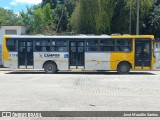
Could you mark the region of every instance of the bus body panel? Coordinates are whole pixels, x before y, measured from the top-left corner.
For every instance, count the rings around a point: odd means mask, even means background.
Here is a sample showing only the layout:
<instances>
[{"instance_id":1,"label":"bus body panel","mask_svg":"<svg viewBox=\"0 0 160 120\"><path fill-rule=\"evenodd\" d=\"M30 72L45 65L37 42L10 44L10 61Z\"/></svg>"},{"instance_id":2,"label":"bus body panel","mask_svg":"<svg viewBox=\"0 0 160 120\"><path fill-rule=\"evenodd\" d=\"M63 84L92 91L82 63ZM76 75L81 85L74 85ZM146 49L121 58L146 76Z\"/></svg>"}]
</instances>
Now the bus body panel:
<instances>
[{"instance_id":1,"label":"bus body panel","mask_svg":"<svg viewBox=\"0 0 160 120\"><path fill-rule=\"evenodd\" d=\"M68 52L61 53L59 52L34 52L34 68L37 69L42 69L45 62L50 61L52 61L56 63L59 70L68 70L69 66L69 62L68 57L69 57Z\"/></svg>"},{"instance_id":2,"label":"bus body panel","mask_svg":"<svg viewBox=\"0 0 160 120\"><path fill-rule=\"evenodd\" d=\"M4 67L9 67L10 68L17 69L18 67L18 61L17 63L18 59L18 53L16 52L9 52L7 53L8 57L8 60L4 60Z\"/></svg>"},{"instance_id":3,"label":"bus body panel","mask_svg":"<svg viewBox=\"0 0 160 120\"><path fill-rule=\"evenodd\" d=\"M18 59L18 53L16 52L9 52L9 61L10 65L9 63L10 68L13 68L14 69L18 67L18 61L17 63Z\"/></svg>"},{"instance_id":4,"label":"bus body panel","mask_svg":"<svg viewBox=\"0 0 160 120\"><path fill-rule=\"evenodd\" d=\"M110 53L109 52L107 53L101 53L94 52L90 53L85 53L85 70L110 70Z\"/></svg>"},{"instance_id":5,"label":"bus body panel","mask_svg":"<svg viewBox=\"0 0 160 120\"><path fill-rule=\"evenodd\" d=\"M118 53L114 52L116 53L111 53L111 57L110 62L111 60L111 65L110 70L117 70L117 67L120 62L126 62L130 63L133 69L134 69L134 53L132 52L127 52L129 53L124 52Z\"/></svg>"},{"instance_id":6,"label":"bus body panel","mask_svg":"<svg viewBox=\"0 0 160 120\"><path fill-rule=\"evenodd\" d=\"M116 38L114 39L123 38L128 38L133 39L132 47L132 51L130 52L86 52L85 50L85 55L84 59L85 63L84 69L87 70L117 70L117 67L119 63L125 61L131 64L133 70L142 70L142 68L140 67L135 67L135 39L138 38L148 38L152 40L154 40L154 36L110 36L112 37L107 36L106 38ZM33 68L36 69L43 69L43 66L46 61L53 61L56 63L59 70L68 70L70 69L69 62L69 52L33 52L34 55L33 60ZM4 36L3 45L3 63L4 67L14 68L17 69L18 67L18 52L9 52L6 46L6 39L9 38L15 38L18 36ZM143 70L150 70L155 68L155 58L153 54L154 50L153 43L152 41L152 50L151 67L143 67ZM36 36L32 37L34 38L40 38L42 37L40 36L38 37ZM50 36L49 38L55 38L54 37L54 36ZM45 38L47 38L49 37L45 36L41 36ZM19 38L23 38L23 36L19 36ZM84 40L85 36L82 37ZM32 38L31 36L28 36L30 38ZM24 37L26 38L28 37L26 36ZM87 36L89 39L90 37ZM94 39L93 35L91 38L93 37Z\"/></svg>"}]
</instances>

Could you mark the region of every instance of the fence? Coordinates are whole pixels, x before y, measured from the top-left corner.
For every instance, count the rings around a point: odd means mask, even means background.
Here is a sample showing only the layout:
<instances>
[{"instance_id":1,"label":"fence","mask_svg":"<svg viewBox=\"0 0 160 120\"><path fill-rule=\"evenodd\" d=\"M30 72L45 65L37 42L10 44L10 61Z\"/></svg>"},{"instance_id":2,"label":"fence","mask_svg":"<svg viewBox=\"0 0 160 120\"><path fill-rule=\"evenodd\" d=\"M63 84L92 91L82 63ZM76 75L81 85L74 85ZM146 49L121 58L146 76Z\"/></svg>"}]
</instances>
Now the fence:
<instances>
[{"instance_id":1,"label":"fence","mask_svg":"<svg viewBox=\"0 0 160 120\"><path fill-rule=\"evenodd\" d=\"M156 42L155 45L155 49L156 63L156 69L160 69L160 42Z\"/></svg>"}]
</instances>

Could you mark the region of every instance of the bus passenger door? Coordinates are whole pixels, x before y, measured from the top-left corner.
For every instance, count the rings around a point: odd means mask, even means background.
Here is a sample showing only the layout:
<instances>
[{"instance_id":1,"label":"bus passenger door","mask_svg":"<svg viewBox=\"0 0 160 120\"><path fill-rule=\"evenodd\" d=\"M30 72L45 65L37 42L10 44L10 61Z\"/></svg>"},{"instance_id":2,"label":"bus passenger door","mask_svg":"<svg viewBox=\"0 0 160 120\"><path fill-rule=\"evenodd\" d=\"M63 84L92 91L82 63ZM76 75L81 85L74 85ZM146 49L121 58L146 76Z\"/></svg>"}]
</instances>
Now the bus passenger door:
<instances>
[{"instance_id":1,"label":"bus passenger door","mask_svg":"<svg viewBox=\"0 0 160 120\"><path fill-rule=\"evenodd\" d=\"M72 41L70 42L69 53L69 57L70 55L69 59L69 63L70 69L84 69L84 42L82 41Z\"/></svg>"},{"instance_id":2,"label":"bus passenger door","mask_svg":"<svg viewBox=\"0 0 160 120\"><path fill-rule=\"evenodd\" d=\"M31 41L19 41L18 46L18 68L33 68L33 42Z\"/></svg>"},{"instance_id":3,"label":"bus passenger door","mask_svg":"<svg viewBox=\"0 0 160 120\"><path fill-rule=\"evenodd\" d=\"M135 43L135 69L142 69L146 70L144 69L148 70L151 69L152 52L151 45L151 40L136 40Z\"/></svg>"}]
</instances>

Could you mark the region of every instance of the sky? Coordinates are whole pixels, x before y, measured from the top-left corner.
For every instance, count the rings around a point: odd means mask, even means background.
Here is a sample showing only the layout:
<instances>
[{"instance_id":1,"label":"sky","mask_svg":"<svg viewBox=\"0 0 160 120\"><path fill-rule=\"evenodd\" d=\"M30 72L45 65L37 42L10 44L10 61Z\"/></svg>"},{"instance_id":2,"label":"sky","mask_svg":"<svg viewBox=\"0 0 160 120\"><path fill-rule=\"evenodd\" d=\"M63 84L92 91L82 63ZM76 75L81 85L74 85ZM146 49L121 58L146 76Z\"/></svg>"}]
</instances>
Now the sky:
<instances>
[{"instance_id":1,"label":"sky","mask_svg":"<svg viewBox=\"0 0 160 120\"><path fill-rule=\"evenodd\" d=\"M23 11L21 10L26 11L26 7L28 6L29 7L39 3L41 3L42 0L0 0L0 7L7 9L12 10L15 12L20 12Z\"/></svg>"}]
</instances>

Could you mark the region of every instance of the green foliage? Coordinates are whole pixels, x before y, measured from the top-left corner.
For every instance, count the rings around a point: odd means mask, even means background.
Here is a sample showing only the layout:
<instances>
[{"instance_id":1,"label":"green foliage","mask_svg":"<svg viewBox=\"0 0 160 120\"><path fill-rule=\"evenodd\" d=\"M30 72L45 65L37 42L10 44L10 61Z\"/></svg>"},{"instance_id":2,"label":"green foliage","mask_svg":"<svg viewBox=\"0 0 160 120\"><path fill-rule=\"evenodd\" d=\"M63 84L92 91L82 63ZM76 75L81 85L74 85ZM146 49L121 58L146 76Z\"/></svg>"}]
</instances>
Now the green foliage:
<instances>
[{"instance_id":1,"label":"green foliage","mask_svg":"<svg viewBox=\"0 0 160 120\"><path fill-rule=\"evenodd\" d=\"M154 1L155 0L140 0L140 34L144 33L143 32L144 27L145 27L146 16L148 16L151 9L153 5ZM132 27L133 34L137 33L136 32L135 25L136 27L136 16L137 18L136 13L136 1L134 0L132 0L132 6L133 4L132 9L133 9L132 12L132 24L133 22ZM129 10L129 6L128 4L128 8ZM147 34L146 32L145 34Z\"/></svg>"},{"instance_id":2,"label":"green foliage","mask_svg":"<svg viewBox=\"0 0 160 120\"><path fill-rule=\"evenodd\" d=\"M21 12L21 15L23 19L23 21L28 27L28 33L31 34L52 34L54 26L52 14L52 11L50 7L50 4L49 3L47 4L43 7L42 7L39 5L37 5L27 9L27 13Z\"/></svg>"},{"instance_id":3,"label":"green foliage","mask_svg":"<svg viewBox=\"0 0 160 120\"><path fill-rule=\"evenodd\" d=\"M71 17L70 21L69 25L70 23L71 28L73 31L77 31L78 33L89 34L101 34L110 33L110 27L111 19L113 15L113 11L114 1L112 0L81 0L77 2L77 6L74 11Z\"/></svg>"},{"instance_id":4,"label":"green foliage","mask_svg":"<svg viewBox=\"0 0 160 120\"><path fill-rule=\"evenodd\" d=\"M44 7L48 2L51 6L51 9L54 9L56 6L58 2L57 0L42 0L42 7Z\"/></svg>"},{"instance_id":5,"label":"green foliage","mask_svg":"<svg viewBox=\"0 0 160 120\"><path fill-rule=\"evenodd\" d=\"M80 23L79 28L79 32L83 34L92 34L96 33L96 28L95 24L96 24L95 14L96 10L95 11L96 5L96 0L86 0L88 1L84 0L81 0L79 6L80 4L79 22L80 22L79 25Z\"/></svg>"},{"instance_id":6,"label":"green foliage","mask_svg":"<svg viewBox=\"0 0 160 120\"><path fill-rule=\"evenodd\" d=\"M54 20L53 22L52 11L50 5L51 4L46 4L43 9L44 19L46 26L49 27L53 26L53 24Z\"/></svg>"},{"instance_id":7,"label":"green foliage","mask_svg":"<svg viewBox=\"0 0 160 120\"><path fill-rule=\"evenodd\" d=\"M144 31L143 34L147 33L155 35L155 37L160 38L160 0L156 0L154 3L154 4L148 16L146 16L145 27L143 30Z\"/></svg>"},{"instance_id":8,"label":"green foliage","mask_svg":"<svg viewBox=\"0 0 160 120\"><path fill-rule=\"evenodd\" d=\"M17 14L12 11L13 10L8 10L1 8L0 9L0 25L21 25L24 23L21 21L21 17Z\"/></svg>"},{"instance_id":9,"label":"green foliage","mask_svg":"<svg viewBox=\"0 0 160 120\"><path fill-rule=\"evenodd\" d=\"M116 0L116 2L114 10L114 15L112 19L112 25L111 23L112 29L112 33L127 33L128 35L129 31L129 27L130 11L130 5L131 3L132 14L131 12L132 16L132 34L135 34L136 32L136 20L137 16L136 12L137 6L136 0ZM140 31L141 35L143 32L141 32L143 29L145 24L146 18L147 15L148 17L149 12L152 7L154 0L140 0Z\"/></svg>"},{"instance_id":10,"label":"green foliage","mask_svg":"<svg viewBox=\"0 0 160 120\"><path fill-rule=\"evenodd\" d=\"M69 20L68 26L68 30L76 33L76 32L80 33L79 26L80 28L80 18L79 20L80 16L80 13L79 15L80 11L80 3L78 2L76 7L75 8L75 9L71 16Z\"/></svg>"},{"instance_id":11,"label":"green foliage","mask_svg":"<svg viewBox=\"0 0 160 120\"><path fill-rule=\"evenodd\" d=\"M129 12L130 12L128 7L127 6L128 2L125 0L116 0L115 5L114 3L114 8L113 12L114 11L111 24L111 33L128 33L129 27Z\"/></svg>"},{"instance_id":12,"label":"green foliage","mask_svg":"<svg viewBox=\"0 0 160 120\"><path fill-rule=\"evenodd\" d=\"M103 34L110 33L111 25L111 20L113 16L114 8L113 10L115 2L114 0L98 0L98 3L96 17L96 30L97 34Z\"/></svg>"},{"instance_id":13,"label":"green foliage","mask_svg":"<svg viewBox=\"0 0 160 120\"><path fill-rule=\"evenodd\" d=\"M5 25L18 25L24 24L28 26L28 34L54 34L66 32L73 32L81 34L106 34L119 33L124 34L129 33L130 6L131 4L132 14L132 34L135 34L136 30L136 18L137 16L136 11L137 5L136 0L42 0L42 4L36 5L30 8L28 8L26 13L22 11L19 16L12 11L0 8L0 24ZM160 29L160 0L140 0L140 34L154 34L159 37Z\"/></svg>"},{"instance_id":14,"label":"green foliage","mask_svg":"<svg viewBox=\"0 0 160 120\"><path fill-rule=\"evenodd\" d=\"M67 27L68 19L68 13L66 11L66 6L63 4L57 4L56 8L54 10L54 16L55 24L56 32L66 31Z\"/></svg>"},{"instance_id":15,"label":"green foliage","mask_svg":"<svg viewBox=\"0 0 160 120\"><path fill-rule=\"evenodd\" d=\"M67 27L69 19L70 18L73 11L75 9L76 3L77 0L43 0L42 3L42 5L46 5L44 4L49 3L51 4L51 7L53 11L52 18L53 16L55 27L55 32L58 33L64 32L67 31Z\"/></svg>"}]
</instances>

